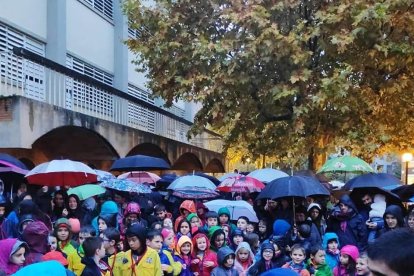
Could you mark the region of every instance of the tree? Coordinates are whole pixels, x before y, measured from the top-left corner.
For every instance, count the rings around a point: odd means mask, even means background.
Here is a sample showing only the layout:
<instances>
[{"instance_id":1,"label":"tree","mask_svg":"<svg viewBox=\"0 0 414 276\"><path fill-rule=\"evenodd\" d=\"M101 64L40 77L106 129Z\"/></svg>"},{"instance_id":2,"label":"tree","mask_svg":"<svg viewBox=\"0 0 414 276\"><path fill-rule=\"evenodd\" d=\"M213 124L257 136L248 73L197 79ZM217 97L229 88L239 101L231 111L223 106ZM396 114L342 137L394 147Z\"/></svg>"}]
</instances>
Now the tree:
<instances>
[{"instance_id":1,"label":"tree","mask_svg":"<svg viewBox=\"0 0 414 276\"><path fill-rule=\"evenodd\" d=\"M411 0L384 0L380 2L371 0L190 0L155 0L156 6L146 7L138 0L126 0L125 10L131 22L131 27L141 30L139 38L127 40L130 49L138 54L138 62L150 78L149 87L156 96L161 96L169 104L178 99L201 102L203 106L196 116L190 136L208 127L223 134L226 147L243 144L253 156L276 156L281 160L297 165L307 158L310 162L310 168L320 165L326 153L338 144L367 159L386 150L402 150L413 146L414 129L410 127L413 122L414 106L412 99L414 95L413 71L414 45L414 8Z\"/></svg>"}]
</instances>

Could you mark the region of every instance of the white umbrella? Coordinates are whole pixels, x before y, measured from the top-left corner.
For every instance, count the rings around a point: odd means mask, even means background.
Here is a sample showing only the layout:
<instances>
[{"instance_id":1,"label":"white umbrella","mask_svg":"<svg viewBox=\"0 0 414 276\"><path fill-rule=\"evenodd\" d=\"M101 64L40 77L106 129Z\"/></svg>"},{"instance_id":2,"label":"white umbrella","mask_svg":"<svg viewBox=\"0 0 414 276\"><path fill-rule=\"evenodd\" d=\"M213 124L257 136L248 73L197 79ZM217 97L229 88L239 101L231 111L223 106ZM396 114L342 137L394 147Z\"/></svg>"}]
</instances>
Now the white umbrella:
<instances>
[{"instance_id":1,"label":"white umbrella","mask_svg":"<svg viewBox=\"0 0 414 276\"><path fill-rule=\"evenodd\" d=\"M210 211L214 211L218 212L219 209L223 207L227 207L229 209L230 213L230 219L232 220L236 220L241 216L245 216L252 222L258 222L258 219L256 214L253 208L248 202L241 200L235 200L237 201L229 200L211 200L213 201L205 202L204 204Z\"/></svg>"},{"instance_id":2,"label":"white umbrella","mask_svg":"<svg viewBox=\"0 0 414 276\"><path fill-rule=\"evenodd\" d=\"M261 169L255 170L248 174L247 176L254 178L262 182L263 182L267 183L279 178L289 176L288 174L282 171L271 168L263 168L265 169Z\"/></svg>"},{"instance_id":3,"label":"white umbrella","mask_svg":"<svg viewBox=\"0 0 414 276\"><path fill-rule=\"evenodd\" d=\"M172 190L176 190L190 188L197 188L202 189L213 190L213 192L216 188L216 187L213 182L208 179L207 178L195 175L185 175L187 176L182 176L173 181L167 188L167 189Z\"/></svg>"}]
</instances>

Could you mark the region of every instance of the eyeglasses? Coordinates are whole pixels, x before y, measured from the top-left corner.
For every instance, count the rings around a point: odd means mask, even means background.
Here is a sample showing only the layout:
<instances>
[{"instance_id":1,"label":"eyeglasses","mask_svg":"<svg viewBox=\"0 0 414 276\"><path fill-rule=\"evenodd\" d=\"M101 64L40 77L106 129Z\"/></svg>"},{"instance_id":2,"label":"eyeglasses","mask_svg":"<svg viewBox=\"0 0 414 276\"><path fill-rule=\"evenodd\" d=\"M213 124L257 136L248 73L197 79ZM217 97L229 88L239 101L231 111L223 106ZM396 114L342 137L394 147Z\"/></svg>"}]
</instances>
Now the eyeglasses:
<instances>
[{"instance_id":1,"label":"eyeglasses","mask_svg":"<svg viewBox=\"0 0 414 276\"><path fill-rule=\"evenodd\" d=\"M273 251L269 249L265 250L264 249L263 254L273 254Z\"/></svg>"}]
</instances>

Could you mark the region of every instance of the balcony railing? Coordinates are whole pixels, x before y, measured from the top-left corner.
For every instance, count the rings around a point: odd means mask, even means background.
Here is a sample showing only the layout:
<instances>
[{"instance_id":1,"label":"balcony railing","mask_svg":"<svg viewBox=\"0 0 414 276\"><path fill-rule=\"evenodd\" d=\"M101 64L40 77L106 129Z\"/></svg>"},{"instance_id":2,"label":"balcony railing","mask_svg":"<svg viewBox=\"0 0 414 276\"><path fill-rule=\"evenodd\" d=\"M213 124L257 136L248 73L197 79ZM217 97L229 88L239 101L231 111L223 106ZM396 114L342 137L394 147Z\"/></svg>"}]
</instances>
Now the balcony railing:
<instances>
[{"instance_id":1,"label":"balcony railing","mask_svg":"<svg viewBox=\"0 0 414 276\"><path fill-rule=\"evenodd\" d=\"M190 140L185 136L193 123L166 110L91 78L24 49L16 48L12 51L0 52L0 96L18 95L91 116L127 126L216 152L222 152L222 142L220 136L207 130Z\"/></svg>"}]
</instances>

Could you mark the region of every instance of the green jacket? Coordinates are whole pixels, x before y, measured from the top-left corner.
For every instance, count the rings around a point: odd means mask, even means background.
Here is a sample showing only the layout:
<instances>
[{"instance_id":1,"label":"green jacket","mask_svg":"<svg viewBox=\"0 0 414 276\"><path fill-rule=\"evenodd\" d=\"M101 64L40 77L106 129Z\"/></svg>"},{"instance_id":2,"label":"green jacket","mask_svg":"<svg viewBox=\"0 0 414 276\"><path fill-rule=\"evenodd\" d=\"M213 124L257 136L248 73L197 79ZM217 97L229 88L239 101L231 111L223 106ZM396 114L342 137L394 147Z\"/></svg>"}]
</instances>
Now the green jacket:
<instances>
[{"instance_id":1,"label":"green jacket","mask_svg":"<svg viewBox=\"0 0 414 276\"><path fill-rule=\"evenodd\" d=\"M306 264L306 268L310 273L311 275L318 276L333 276L333 273L331 269L326 263L324 264L322 264L317 267L316 267L311 263L311 259L309 259Z\"/></svg>"}]
</instances>

